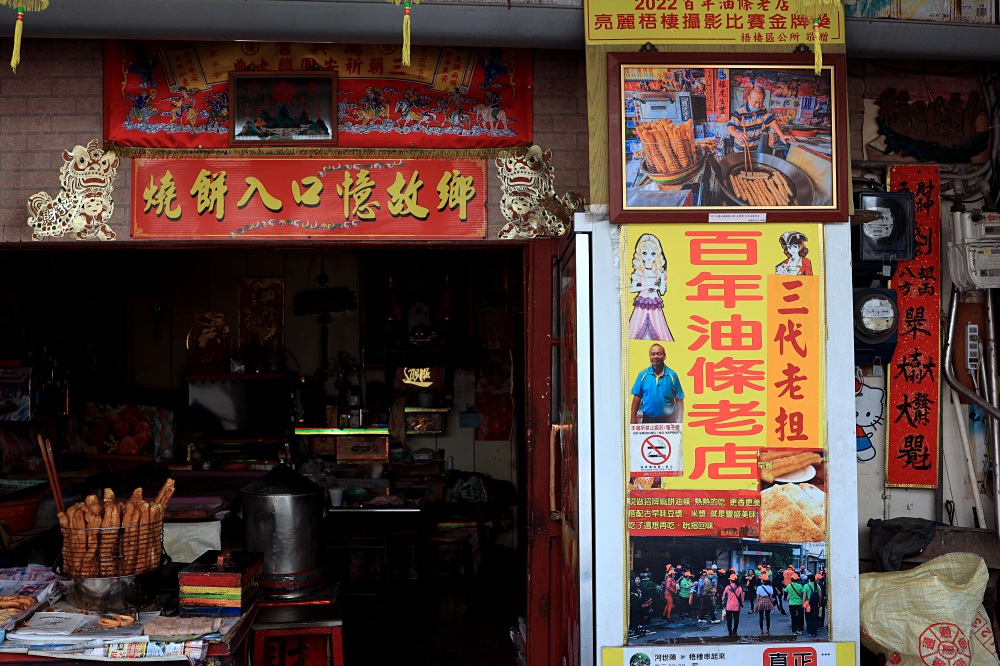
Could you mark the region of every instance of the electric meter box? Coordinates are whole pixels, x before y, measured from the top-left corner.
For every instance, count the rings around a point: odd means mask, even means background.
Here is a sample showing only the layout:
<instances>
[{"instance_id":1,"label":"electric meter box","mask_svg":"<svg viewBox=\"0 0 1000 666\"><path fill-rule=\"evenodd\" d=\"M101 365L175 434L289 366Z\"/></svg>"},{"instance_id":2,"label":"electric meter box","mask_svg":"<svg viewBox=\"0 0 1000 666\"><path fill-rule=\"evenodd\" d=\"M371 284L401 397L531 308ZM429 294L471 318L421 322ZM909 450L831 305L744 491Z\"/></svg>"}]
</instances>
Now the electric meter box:
<instances>
[{"instance_id":1,"label":"electric meter box","mask_svg":"<svg viewBox=\"0 0 1000 666\"><path fill-rule=\"evenodd\" d=\"M914 212L914 195L909 192L864 192L858 194L858 208L879 213L879 218L873 221L863 223L858 227L859 241L859 257L862 261L895 262L914 259L915 253Z\"/></svg>"},{"instance_id":2,"label":"electric meter box","mask_svg":"<svg viewBox=\"0 0 1000 666\"><path fill-rule=\"evenodd\" d=\"M884 365L891 361L897 342L899 315L896 292L892 289L863 288L854 290L853 295L854 344L855 364L865 364Z\"/></svg>"},{"instance_id":3,"label":"electric meter box","mask_svg":"<svg viewBox=\"0 0 1000 666\"><path fill-rule=\"evenodd\" d=\"M1000 288L1000 212L974 210L968 211L954 212L952 217L954 241L948 244L948 266L952 281L960 290L979 289L993 289Z\"/></svg>"},{"instance_id":4,"label":"electric meter box","mask_svg":"<svg viewBox=\"0 0 1000 666\"><path fill-rule=\"evenodd\" d=\"M955 285L961 290L978 289L991 289L1000 288L1000 243L978 243L974 242L961 244L949 243L949 271Z\"/></svg>"}]
</instances>

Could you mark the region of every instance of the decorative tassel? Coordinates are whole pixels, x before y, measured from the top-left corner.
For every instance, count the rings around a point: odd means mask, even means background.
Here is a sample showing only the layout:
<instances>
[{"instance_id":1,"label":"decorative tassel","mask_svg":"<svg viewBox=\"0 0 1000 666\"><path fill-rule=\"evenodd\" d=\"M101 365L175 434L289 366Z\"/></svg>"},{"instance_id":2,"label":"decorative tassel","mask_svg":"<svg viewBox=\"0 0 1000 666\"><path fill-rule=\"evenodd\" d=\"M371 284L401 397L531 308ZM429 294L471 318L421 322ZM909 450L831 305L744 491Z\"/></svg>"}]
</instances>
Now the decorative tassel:
<instances>
[{"instance_id":1,"label":"decorative tassel","mask_svg":"<svg viewBox=\"0 0 1000 666\"><path fill-rule=\"evenodd\" d=\"M403 4L404 8L403 29L402 60L402 65L409 66L410 64L411 39L410 32L410 18L411 6L419 3L420 0L387 0L397 5ZM4 0L0 0L1 4Z\"/></svg>"},{"instance_id":2,"label":"decorative tassel","mask_svg":"<svg viewBox=\"0 0 1000 666\"><path fill-rule=\"evenodd\" d=\"M410 50L411 46L410 25L411 0L405 0L404 5L403 32L402 59L402 63L405 67L410 65Z\"/></svg>"},{"instance_id":3,"label":"decorative tassel","mask_svg":"<svg viewBox=\"0 0 1000 666\"><path fill-rule=\"evenodd\" d=\"M25 9L19 6L17 9L17 17L15 25L13 48L11 62L12 71L16 74L16 68L20 61L20 52L23 27L23 20Z\"/></svg>"},{"instance_id":4,"label":"decorative tassel","mask_svg":"<svg viewBox=\"0 0 1000 666\"><path fill-rule=\"evenodd\" d=\"M815 74L820 75L822 68L822 53L820 35L820 19L817 17L813 19L814 47L814 60Z\"/></svg>"}]
</instances>

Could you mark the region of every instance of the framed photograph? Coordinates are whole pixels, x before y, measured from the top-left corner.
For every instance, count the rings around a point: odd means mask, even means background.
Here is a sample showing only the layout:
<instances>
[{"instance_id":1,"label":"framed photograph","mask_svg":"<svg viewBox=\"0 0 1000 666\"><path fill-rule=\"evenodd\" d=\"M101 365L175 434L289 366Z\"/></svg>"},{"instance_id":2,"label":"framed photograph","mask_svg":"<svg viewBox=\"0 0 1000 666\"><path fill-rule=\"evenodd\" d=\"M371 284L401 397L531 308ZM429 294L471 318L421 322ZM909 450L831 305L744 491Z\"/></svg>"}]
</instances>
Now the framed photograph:
<instances>
[{"instance_id":1,"label":"framed photograph","mask_svg":"<svg viewBox=\"0 0 1000 666\"><path fill-rule=\"evenodd\" d=\"M284 277L242 277L239 284L239 302L238 345L246 365L245 371L249 373L272 372L284 368Z\"/></svg>"},{"instance_id":2,"label":"framed photograph","mask_svg":"<svg viewBox=\"0 0 1000 666\"><path fill-rule=\"evenodd\" d=\"M337 76L335 72L230 72L229 144L233 146L257 146L264 144L271 146L337 146Z\"/></svg>"},{"instance_id":3,"label":"framed photograph","mask_svg":"<svg viewBox=\"0 0 1000 666\"><path fill-rule=\"evenodd\" d=\"M609 53L608 60L610 184L610 216L613 223L643 222L776 221L847 222L850 191L846 112L846 57L824 54L821 72L816 74L811 54Z\"/></svg>"}]
</instances>

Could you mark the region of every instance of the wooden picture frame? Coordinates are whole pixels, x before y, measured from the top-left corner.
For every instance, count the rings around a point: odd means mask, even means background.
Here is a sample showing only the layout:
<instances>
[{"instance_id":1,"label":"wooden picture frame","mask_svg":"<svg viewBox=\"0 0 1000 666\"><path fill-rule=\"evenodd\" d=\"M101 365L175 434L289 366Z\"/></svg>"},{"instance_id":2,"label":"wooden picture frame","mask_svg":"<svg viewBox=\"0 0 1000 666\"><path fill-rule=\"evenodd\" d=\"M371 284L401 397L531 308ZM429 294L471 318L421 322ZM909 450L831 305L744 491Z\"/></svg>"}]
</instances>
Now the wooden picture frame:
<instances>
[{"instance_id":1,"label":"wooden picture frame","mask_svg":"<svg viewBox=\"0 0 1000 666\"><path fill-rule=\"evenodd\" d=\"M285 281L283 277L240 277L239 285L238 347L245 363L245 371L251 373L272 372L281 370L284 366L284 329Z\"/></svg>"},{"instance_id":2,"label":"wooden picture frame","mask_svg":"<svg viewBox=\"0 0 1000 666\"><path fill-rule=\"evenodd\" d=\"M644 222L773 221L848 222L850 189L846 101L846 56L824 54L821 74L816 75L812 54L640 53L608 53L610 189L610 218L613 223ZM750 151L740 148L749 141Z\"/></svg>"},{"instance_id":3,"label":"wooden picture frame","mask_svg":"<svg viewBox=\"0 0 1000 666\"><path fill-rule=\"evenodd\" d=\"M229 76L229 146L255 147L272 146L301 146L312 147L337 145L337 72L311 72L231 72Z\"/></svg>"}]
</instances>

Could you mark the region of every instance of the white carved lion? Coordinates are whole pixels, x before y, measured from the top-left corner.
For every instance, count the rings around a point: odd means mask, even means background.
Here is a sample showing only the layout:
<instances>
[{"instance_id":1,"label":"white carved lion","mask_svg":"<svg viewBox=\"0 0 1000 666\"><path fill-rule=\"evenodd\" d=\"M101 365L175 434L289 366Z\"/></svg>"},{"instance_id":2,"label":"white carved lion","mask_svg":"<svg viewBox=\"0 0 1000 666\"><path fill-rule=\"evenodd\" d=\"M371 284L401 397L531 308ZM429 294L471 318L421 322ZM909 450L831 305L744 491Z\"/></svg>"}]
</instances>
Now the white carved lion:
<instances>
[{"instance_id":1,"label":"white carved lion","mask_svg":"<svg viewBox=\"0 0 1000 666\"><path fill-rule=\"evenodd\" d=\"M72 150L63 152L64 164L60 170L61 191L54 199L46 192L39 192L30 196L27 205L29 214L28 225L33 228L32 239L39 240L44 237L60 237L72 232L72 237L79 240L97 238L101 240L114 240L116 235L108 223L114 209L114 202L111 195L120 160L113 151L104 151L99 148L98 140L94 139L86 147L77 144Z\"/></svg>"}]
</instances>

